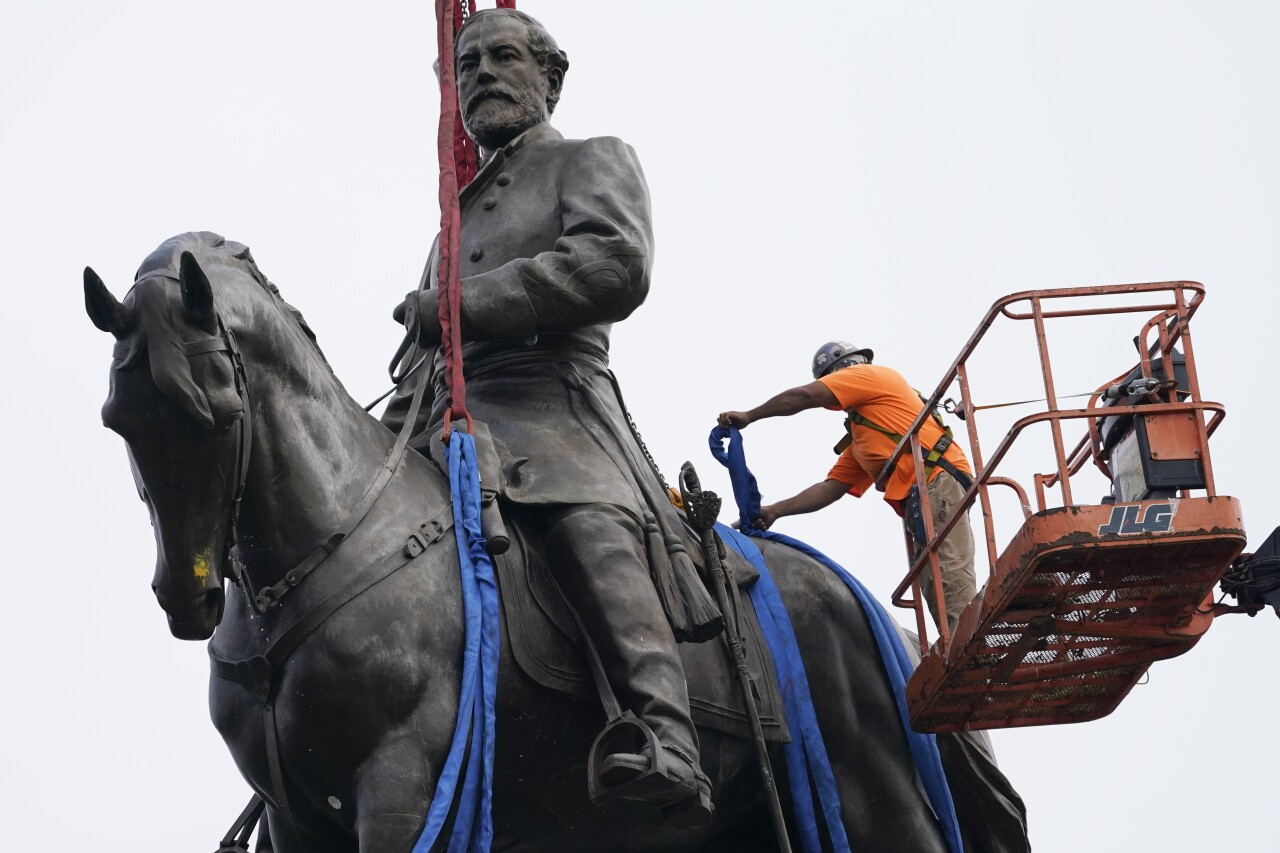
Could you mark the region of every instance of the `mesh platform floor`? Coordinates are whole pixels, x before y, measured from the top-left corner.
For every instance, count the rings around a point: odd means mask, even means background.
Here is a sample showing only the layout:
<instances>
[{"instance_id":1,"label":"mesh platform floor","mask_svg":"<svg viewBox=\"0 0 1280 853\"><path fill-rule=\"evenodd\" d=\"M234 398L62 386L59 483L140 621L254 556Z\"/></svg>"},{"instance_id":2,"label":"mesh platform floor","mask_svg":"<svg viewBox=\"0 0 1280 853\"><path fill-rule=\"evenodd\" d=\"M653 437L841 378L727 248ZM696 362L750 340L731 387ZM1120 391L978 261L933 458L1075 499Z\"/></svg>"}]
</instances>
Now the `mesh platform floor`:
<instances>
[{"instance_id":1,"label":"mesh platform floor","mask_svg":"<svg viewBox=\"0 0 1280 853\"><path fill-rule=\"evenodd\" d=\"M992 580L961 617L948 655L936 644L922 662L907 688L913 728L935 732L1075 722L1097 719L1111 712L1154 662L1190 650L1212 620L1196 610L1245 543L1238 505L1231 497L1179 500L1175 522L1167 532L1124 536L1097 534L1114 510L1107 506L1050 510L1029 519L1000 560Z\"/></svg>"}]
</instances>

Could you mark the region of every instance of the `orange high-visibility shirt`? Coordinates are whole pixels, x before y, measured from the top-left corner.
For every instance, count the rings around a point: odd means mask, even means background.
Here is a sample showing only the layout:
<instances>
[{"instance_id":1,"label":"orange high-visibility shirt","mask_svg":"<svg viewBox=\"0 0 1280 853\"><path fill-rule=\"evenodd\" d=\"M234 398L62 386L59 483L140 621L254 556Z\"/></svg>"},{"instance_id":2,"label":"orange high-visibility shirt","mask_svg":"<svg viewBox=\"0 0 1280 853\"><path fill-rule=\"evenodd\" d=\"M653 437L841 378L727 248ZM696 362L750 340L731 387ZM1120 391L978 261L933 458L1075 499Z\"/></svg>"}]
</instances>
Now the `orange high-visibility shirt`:
<instances>
[{"instance_id":1,"label":"orange high-visibility shirt","mask_svg":"<svg viewBox=\"0 0 1280 853\"><path fill-rule=\"evenodd\" d=\"M819 380L835 395L839 404L827 407L832 410L854 410L868 420L890 431L904 435L923 408L919 395L896 370L882 365L858 364L830 373ZM840 456L826 478L850 485L849 493L859 498L872 485L897 444L889 437L865 424L851 428L852 443ZM886 483L885 500L894 503L904 500L915 481L914 463L909 450L899 458L895 470ZM944 434L933 418L928 418L919 430L922 452L927 453ZM956 468L972 477L972 471L958 443L953 443L943 456ZM935 467L927 479L931 480L943 469Z\"/></svg>"}]
</instances>

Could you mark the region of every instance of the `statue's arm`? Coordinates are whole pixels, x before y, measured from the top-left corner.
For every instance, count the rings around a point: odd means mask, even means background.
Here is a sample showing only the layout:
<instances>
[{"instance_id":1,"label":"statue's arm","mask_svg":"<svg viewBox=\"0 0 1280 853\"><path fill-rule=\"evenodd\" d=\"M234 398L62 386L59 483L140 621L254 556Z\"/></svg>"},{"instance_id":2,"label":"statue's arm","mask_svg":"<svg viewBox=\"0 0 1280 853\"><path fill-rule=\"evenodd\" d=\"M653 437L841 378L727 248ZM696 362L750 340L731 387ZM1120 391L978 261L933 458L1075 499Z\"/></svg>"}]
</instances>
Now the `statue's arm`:
<instances>
[{"instance_id":1,"label":"statue's arm","mask_svg":"<svg viewBox=\"0 0 1280 853\"><path fill-rule=\"evenodd\" d=\"M653 241L648 188L632 147L615 138L605 137L586 140L566 163L560 177L559 200L562 213L562 233L551 250L529 258L517 259L488 272L466 278L462 283L461 313L464 338L476 340L518 339L625 319L643 302L648 293ZM424 311L435 307L423 304Z\"/></svg>"},{"instance_id":2,"label":"statue's arm","mask_svg":"<svg viewBox=\"0 0 1280 853\"><path fill-rule=\"evenodd\" d=\"M407 417L416 385L422 372L433 370L438 345L433 344L410 348L395 367L396 374L403 376L379 420L394 432L399 432ZM415 436L427 427L434 399L434 385L427 376L428 383L413 432ZM437 262L438 239L432 246L419 283L419 293L428 290L432 285Z\"/></svg>"}]
</instances>

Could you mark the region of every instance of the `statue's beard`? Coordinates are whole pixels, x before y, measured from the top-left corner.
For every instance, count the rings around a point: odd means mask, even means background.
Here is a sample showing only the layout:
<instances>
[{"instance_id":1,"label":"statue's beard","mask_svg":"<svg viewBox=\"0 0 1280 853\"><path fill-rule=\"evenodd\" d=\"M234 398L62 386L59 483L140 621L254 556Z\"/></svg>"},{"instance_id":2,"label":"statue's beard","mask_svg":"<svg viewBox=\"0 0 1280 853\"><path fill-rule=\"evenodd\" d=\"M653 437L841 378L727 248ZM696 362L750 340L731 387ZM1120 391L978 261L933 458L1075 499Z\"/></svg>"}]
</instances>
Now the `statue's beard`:
<instances>
[{"instance_id":1,"label":"statue's beard","mask_svg":"<svg viewBox=\"0 0 1280 853\"><path fill-rule=\"evenodd\" d=\"M469 135L485 150L493 150L506 144L517 136L545 119L545 106L541 94L530 88L517 89L491 86L471 98L467 105L464 124ZM495 96L483 98L479 96L490 94Z\"/></svg>"}]
</instances>

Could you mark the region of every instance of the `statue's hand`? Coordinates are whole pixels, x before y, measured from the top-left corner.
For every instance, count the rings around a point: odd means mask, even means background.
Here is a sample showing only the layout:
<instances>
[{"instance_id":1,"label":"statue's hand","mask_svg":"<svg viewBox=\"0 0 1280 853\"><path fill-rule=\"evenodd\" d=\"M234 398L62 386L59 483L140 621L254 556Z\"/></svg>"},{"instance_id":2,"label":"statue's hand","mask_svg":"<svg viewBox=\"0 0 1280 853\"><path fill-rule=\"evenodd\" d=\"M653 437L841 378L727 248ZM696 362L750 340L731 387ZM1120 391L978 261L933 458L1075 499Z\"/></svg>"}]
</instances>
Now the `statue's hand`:
<instances>
[{"instance_id":1,"label":"statue's hand","mask_svg":"<svg viewBox=\"0 0 1280 853\"><path fill-rule=\"evenodd\" d=\"M400 304L393 310L393 318L411 332L416 328L418 335L419 346L431 346L439 343L441 339L441 328L438 315L438 304L436 290L410 292Z\"/></svg>"}]
</instances>

